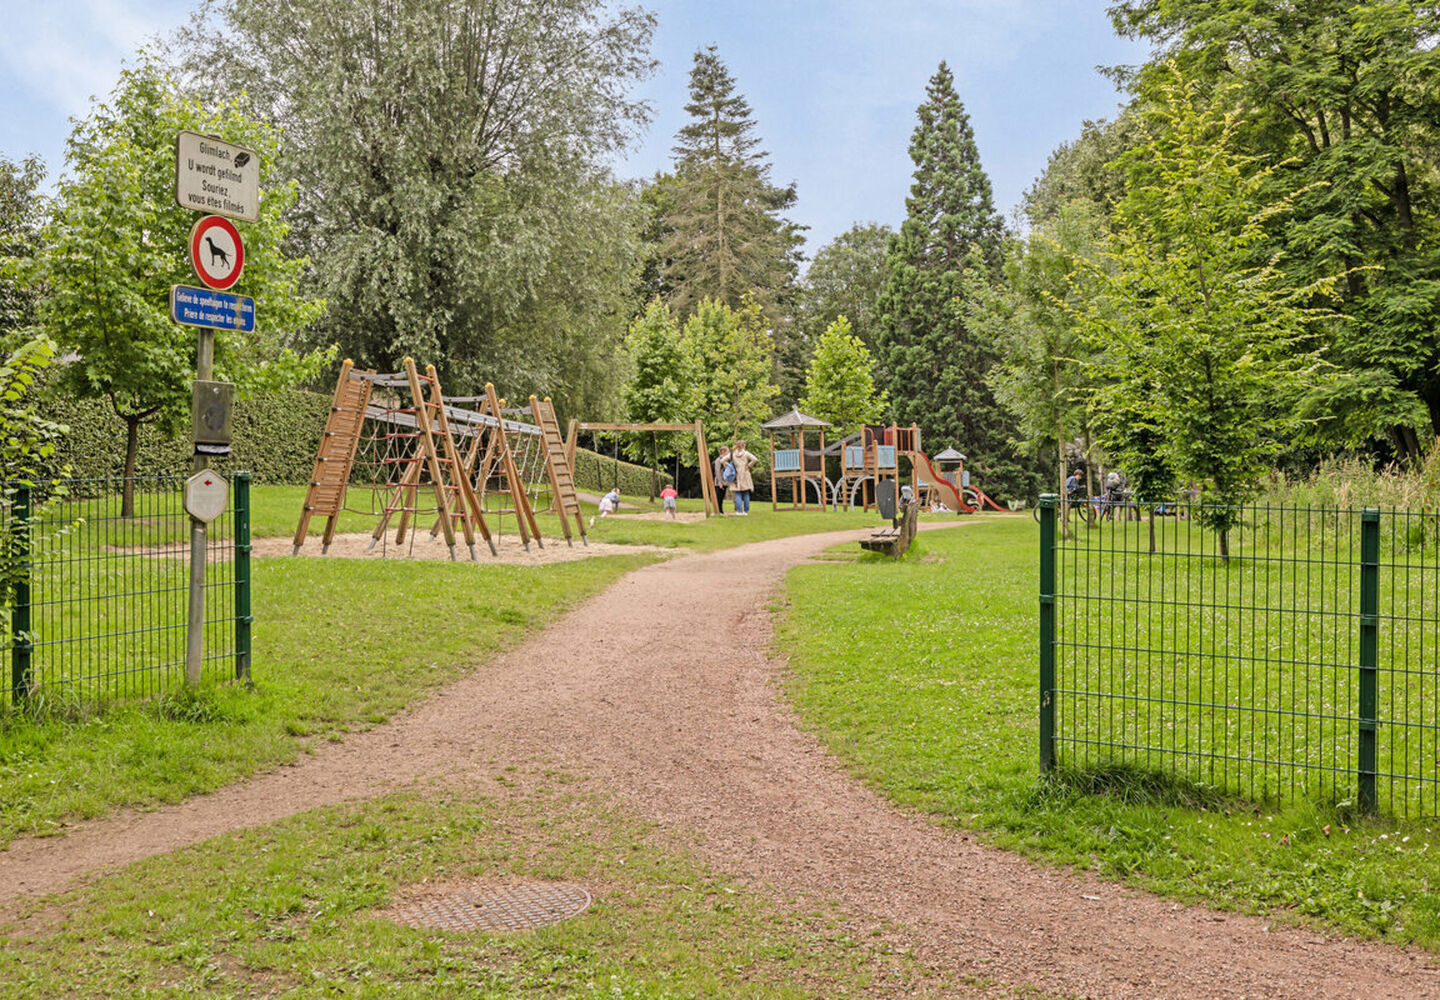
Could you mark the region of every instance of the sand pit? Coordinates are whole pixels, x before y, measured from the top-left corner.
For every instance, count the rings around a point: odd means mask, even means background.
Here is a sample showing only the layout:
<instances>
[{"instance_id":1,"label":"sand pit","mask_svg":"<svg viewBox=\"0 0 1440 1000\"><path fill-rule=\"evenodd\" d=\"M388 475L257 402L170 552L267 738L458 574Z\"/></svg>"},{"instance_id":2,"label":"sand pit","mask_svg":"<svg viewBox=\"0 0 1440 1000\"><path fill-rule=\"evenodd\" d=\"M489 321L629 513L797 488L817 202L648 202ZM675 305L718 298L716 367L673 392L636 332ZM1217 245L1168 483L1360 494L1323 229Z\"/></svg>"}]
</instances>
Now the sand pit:
<instances>
[{"instance_id":1,"label":"sand pit","mask_svg":"<svg viewBox=\"0 0 1440 1000\"><path fill-rule=\"evenodd\" d=\"M476 537L477 563L500 563L510 565L538 565L611 555L640 552L671 553L677 551L649 545L619 545L602 541L594 537L593 529L586 545L577 537L569 546L563 537L543 538L543 548L533 540L527 552L516 533L493 536L498 555L491 555L484 541ZM450 558L448 549L442 539L431 540L428 530L398 546L394 542L393 532L367 552L372 540L369 533L338 534L323 558L425 560L444 561ZM257 557L291 556L293 549L292 538L256 538L252 544L252 554ZM299 552L299 556L322 557L320 538L316 536L308 539ZM457 561L472 561L462 539L456 546Z\"/></svg>"}]
</instances>

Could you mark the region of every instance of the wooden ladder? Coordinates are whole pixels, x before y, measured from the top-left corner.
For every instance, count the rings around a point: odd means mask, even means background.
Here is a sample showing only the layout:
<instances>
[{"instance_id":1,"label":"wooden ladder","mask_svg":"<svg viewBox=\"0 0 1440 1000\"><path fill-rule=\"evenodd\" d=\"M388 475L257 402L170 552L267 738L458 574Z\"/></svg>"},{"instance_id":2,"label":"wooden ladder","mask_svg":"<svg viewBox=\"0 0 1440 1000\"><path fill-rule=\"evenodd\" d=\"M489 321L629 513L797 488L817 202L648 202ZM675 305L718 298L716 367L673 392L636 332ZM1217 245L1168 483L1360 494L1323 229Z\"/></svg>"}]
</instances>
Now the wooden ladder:
<instances>
[{"instance_id":1,"label":"wooden ladder","mask_svg":"<svg viewBox=\"0 0 1440 1000\"><path fill-rule=\"evenodd\" d=\"M573 546L573 537L569 519L573 515L583 544L588 545L585 523L576 492L572 469L551 400L547 397L543 402L533 395L529 398L531 410L535 420L541 429L547 456L546 466L555 500L559 507L561 525L568 545Z\"/></svg>"},{"instance_id":2,"label":"wooden ladder","mask_svg":"<svg viewBox=\"0 0 1440 1000\"><path fill-rule=\"evenodd\" d=\"M343 363L309 483L300 521L293 540L293 554L297 554L306 538L311 517L324 515L327 519L322 541L322 552L326 552L335 535L372 389L372 382L353 373L353 362L347 358Z\"/></svg>"}]
</instances>

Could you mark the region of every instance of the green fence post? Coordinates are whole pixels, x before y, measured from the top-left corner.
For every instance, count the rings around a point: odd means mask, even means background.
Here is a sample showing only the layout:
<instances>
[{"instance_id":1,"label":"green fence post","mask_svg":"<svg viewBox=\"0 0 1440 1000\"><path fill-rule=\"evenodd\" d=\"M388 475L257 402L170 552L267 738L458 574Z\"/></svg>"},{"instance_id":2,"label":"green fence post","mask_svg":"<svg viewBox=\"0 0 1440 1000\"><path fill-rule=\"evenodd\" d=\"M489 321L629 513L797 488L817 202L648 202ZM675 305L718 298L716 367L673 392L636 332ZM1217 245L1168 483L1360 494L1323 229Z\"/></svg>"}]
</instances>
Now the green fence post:
<instances>
[{"instance_id":1,"label":"green fence post","mask_svg":"<svg viewBox=\"0 0 1440 1000\"><path fill-rule=\"evenodd\" d=\"M30 552L31 490L27 484L16 485L12 505L11 529L12 533L11 547L15 576L13 582L14 604L11 617L12 652L11 704L16 706L26 699L32 687L32 661L33 641L31 637L32 621L31 613Z\"/></svg>"},{"instance_id":2,"label":"green fence post","mask_svg":"<svg viewBox=\"0 0 1440 1000\"><path fill-rule=\"evenodd\" d=\"M1040 522L1039 652L1040 656L1039 703L1040 766L1043 773L1053 770L1055 763L1054 712L1055 658L1055 549L1056 515L1059 498L1053 494L1044 494L1039 499Z\"/></svg>"},{"instance_id":3,"label":"green fence post","mask_svg":"<svg viewBox=\"0 0 1440 1000\"><path fill-rule=\"evenodd\" d=\"M1357 774L1358 782L1358 806L1364 813L1376 812L1378 673L1379 509L1367 508L1362 512L1361 527L1359 653L1359 701Z\"/></svg>"},{"instance_id":4,"label":"green fence post","mask_svg":"<svg viewBox=\"0 0 1440 1000\"><path fill-rule=\"evenodd\" d=\"M235 675L237 680L248 683L251 678L251 628L253 621L251 602L251 584L250 491L251 475L247 472L238 472L234 482L235 582Z\"/></svg>"}]
</instances>

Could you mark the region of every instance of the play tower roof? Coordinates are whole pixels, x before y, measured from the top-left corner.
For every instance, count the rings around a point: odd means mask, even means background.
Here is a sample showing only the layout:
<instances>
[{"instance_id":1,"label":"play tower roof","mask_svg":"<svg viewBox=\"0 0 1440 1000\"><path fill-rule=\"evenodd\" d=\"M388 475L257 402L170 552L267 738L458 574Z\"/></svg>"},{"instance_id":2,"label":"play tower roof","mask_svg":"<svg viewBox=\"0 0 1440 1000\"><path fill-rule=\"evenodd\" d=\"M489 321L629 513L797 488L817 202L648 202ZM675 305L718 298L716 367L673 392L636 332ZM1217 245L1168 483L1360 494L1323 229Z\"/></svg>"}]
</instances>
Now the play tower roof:
<instances>
[{"instance_id":1,"label":"play tower roof","mask_svg":"<svg viewBox=\"0 0 1440 1000\"><path fill-rule=\"evenodd\" d=\"M793 407L788 413L764 423L761 428L768 431L781 430L793 430L807 428L826 428L834 426L828 422L815 417L804 414Z\"/></svg>"}]
</instances>

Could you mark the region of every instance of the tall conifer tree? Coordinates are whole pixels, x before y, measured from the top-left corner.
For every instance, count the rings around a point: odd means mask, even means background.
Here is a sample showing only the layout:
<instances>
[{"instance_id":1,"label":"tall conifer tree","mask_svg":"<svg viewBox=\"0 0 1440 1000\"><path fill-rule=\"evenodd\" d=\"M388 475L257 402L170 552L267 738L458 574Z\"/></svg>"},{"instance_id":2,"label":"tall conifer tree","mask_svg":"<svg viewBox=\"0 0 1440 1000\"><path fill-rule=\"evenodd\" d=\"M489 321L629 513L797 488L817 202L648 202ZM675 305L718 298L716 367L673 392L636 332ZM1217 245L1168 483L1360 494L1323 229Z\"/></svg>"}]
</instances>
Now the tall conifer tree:
<instances>
[{"instance_id":1,"label":"tall conifer tree","mask_svg":"<svg viewBox=\"0 0 1440 1000\"><path fill-rule=\"evenodd\" d=\"M968 281L990 279L998 270L1003 226L993 204L990 184L981 164L968 117L955 91L951 72L943 61L929 82L909 149L915 168L904 224L889 246L887 287L881 299L878 353L897 422L917 424L922 428L922 442L931 452L953 445L969 454L971 467L991 494L1029 491L1032 464L1022 460L1013 447L1012 418L997 402L984 380L1000 352L969 329L965 306Z\"/></svg>"},{"instance_id":2,"label":"tall conifer tree","mask_svg":"<svg viewBox=\"0 0 1440 1000\"><path fill-rule=\"evenodd\" d=\"M774 324L788 317L800 260L801 228L782 215L796 203L796 186L777 187L770 182L770 167L748 102L736 91L734 79L712 46L696 52L690 80L689 123L677 133L674 152L675 177L663 218L662 270L668 303L682 315L692 312L702 299L710 298L738 310L748 293Z\"/></svg>"}]
</instances>

